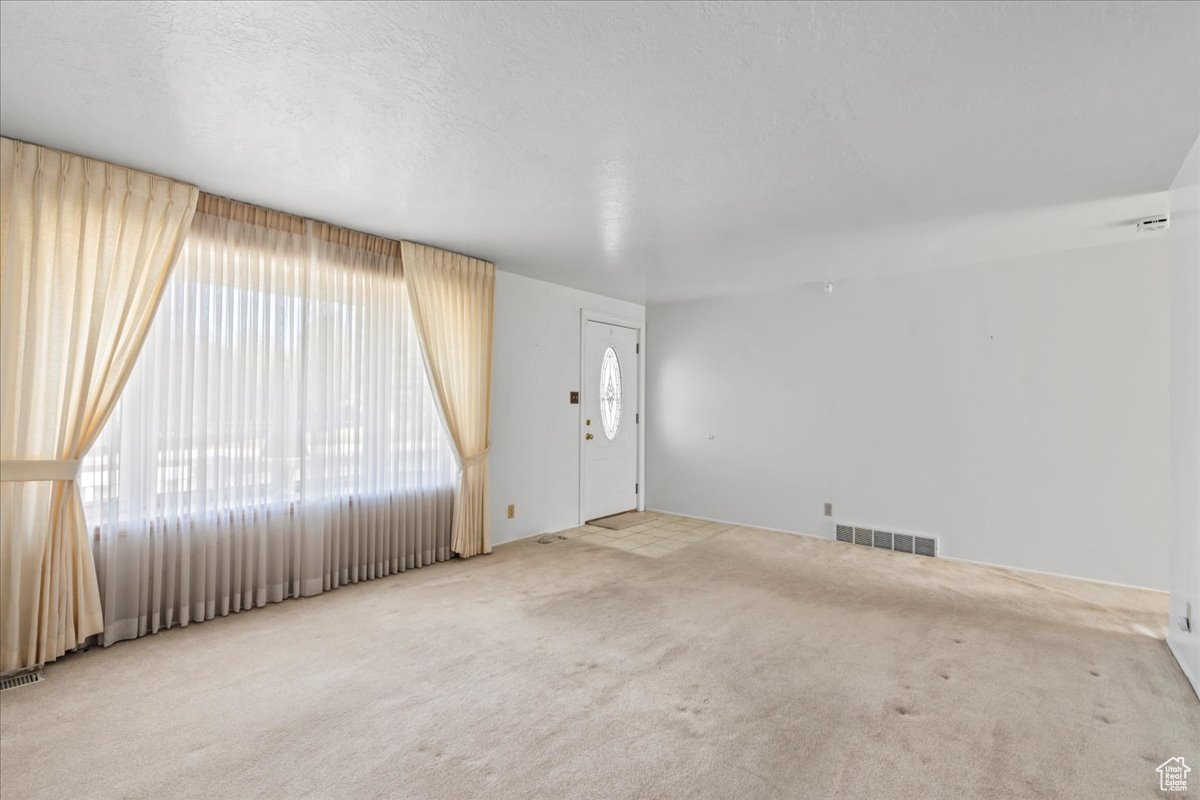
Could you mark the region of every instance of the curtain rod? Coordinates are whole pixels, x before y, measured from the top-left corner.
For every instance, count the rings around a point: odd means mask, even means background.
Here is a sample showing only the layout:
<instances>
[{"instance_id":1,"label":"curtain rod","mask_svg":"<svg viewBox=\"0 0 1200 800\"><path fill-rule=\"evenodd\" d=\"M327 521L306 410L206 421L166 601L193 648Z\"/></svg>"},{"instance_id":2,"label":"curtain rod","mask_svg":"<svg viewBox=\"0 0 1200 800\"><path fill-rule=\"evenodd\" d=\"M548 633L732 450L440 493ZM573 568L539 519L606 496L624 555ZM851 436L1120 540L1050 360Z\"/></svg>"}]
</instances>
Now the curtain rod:
<instances>
[{"instance_id":1,"label":"curtain rod","mask_svg":"<svg viewBox=\"0 0 1200 800\"><path fill-rule=\"evenodd\" d=\"M297 219L344 230L352 233L393 242L398 246L401 241L405 241L434 248L462 257L494 264L489 260L436 245L409 239L404 240L334 224L326 221L252 203L228 196L206 191L192 182L135 167L117 163L112 161L61 148L49 146L7 135L0 135L13 141L54 151L76 157L104 163L120 168L138 172L162 179L195 186L202 196L207 195L219 200L225 200Z\"/></svg>"},{"instance_id":2,"label":"curtain rod","mask_svg":"<svg viewBox=\"0 0 1200 800\"><path fill-rule=\"evenodd\" d=\"M202 199L206 195L215 199L227 201L250 207L264 211L290 217L302 222L310 222L350 232L350 233L388 241L398 247L402 241L429 247L472 260L495 264L489 260L436 245L409 239L398 239L388 236L348 227L312 217L308 217L223 195L219 195L201 190Z\"/></svg>"},{"instance_id":3,"label":"curtain rod","mask_svg":"<svg viewBox=\"0 0 1200 800\"><path fill-rule=\"evenodd\" d=\"M35 147L73 157L139 173L158 179L184 184L201 190L189 181L184 181L155 172L114 162L104 159L91 156L75 151L62 148L49 146L0 133L0 137L17 143Z\"/></svg>"}]
</instances>

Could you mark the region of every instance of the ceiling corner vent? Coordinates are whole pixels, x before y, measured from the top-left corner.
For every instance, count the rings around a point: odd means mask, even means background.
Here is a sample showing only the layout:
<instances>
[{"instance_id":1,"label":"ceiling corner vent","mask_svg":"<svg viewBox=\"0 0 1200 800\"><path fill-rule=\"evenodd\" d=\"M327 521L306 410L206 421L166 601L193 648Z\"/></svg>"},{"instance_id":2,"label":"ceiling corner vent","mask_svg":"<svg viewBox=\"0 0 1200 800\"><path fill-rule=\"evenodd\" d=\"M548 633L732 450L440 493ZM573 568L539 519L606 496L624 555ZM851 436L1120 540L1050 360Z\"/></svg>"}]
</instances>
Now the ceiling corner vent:
<instances>
[{"instance_id":1,"label":"ceiling corner vent","mask_svg":"<svg viewBox=\"0 0 1200 800\"><path fill-rule=\"evenodd\" d=\"M1135 228L1139 231L1155 231L1168 229L1170 225L1170 219L1168 214L1163 214L1146 218L1138 221Z\"/></svg>"},{"instance_id":2,"label":"ceiling corner vent","mask_svg":"<svg viewBox=\"0 0 1200 800\"><path fill-rule=\"evenodd\" d=\"M835 537L838 542L851 543L859 545L930 557L937 557L939 550L939 538L935 537L893 532L843 524L835 524Z\"/></svg>"}]
</instances>

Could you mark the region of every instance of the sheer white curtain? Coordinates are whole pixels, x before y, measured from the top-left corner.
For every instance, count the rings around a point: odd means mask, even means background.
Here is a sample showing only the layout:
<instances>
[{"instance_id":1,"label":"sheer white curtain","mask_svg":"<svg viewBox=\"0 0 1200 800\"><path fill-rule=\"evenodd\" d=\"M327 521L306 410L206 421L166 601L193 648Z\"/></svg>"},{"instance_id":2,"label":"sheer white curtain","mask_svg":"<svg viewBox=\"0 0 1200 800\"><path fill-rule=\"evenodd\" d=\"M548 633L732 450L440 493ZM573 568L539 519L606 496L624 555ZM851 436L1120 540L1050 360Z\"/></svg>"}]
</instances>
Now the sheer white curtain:
<instances>
[{"instance_id":1,"label":"sheer white curtain","mask_svg":"<svg viewBox=\"0 0 1200 800\"><path fill-rule=\"evenodd\" d=\"M157 630L445 560L449 551L456 464L427 379L395 243L204 195L137 365L108 425L83 465L80 480L104 607L106 644Z\"/></svg>"}]
</instances>

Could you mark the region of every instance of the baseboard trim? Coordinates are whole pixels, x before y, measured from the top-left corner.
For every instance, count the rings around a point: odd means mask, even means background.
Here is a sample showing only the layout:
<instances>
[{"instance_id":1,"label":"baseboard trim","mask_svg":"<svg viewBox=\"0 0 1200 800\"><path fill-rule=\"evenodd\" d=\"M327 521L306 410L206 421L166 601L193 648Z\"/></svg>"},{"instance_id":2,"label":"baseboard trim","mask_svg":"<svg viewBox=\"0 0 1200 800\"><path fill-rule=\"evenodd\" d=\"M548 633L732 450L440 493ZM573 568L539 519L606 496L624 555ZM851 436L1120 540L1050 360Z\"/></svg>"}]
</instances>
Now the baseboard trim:
<instances>
[{"instance_id":1,"label":"baseboard trim","mask_svg":"<svg viewBox=\"0 0 1200 800\"><path fill-rule=\"evenodd\" d=\"M1081 576L1002 564L948 556L939 556L951 561L1005 570L1074 580L1121 588L1158 593L1164 595L1169 594L1167 590L1129 584Z\"/></svg>"},{"instance_id":2,"label":"baseboard trim","mask_svg":"<svg viewBox=\"0 0 1200 800\"><path fill-rule=\"evenodd\" d=\"M801 536L829 541L835 541L827 536L800 531L774 528L744 522L706 517L688 513L654 508L646 508L647 513L661 513L693 519L769 531Z\"/></svg>"},{"instance_id":3,"label":"baseboard trim","mask_svg":"<svg viewBox=\"0 0 1200 800\"><path fill-rule=\"evenodd\" d=\"M564 528L558 528L553 530L531 533L511 539L507 539L501 542L493 542L493 550L508 545L518 543L539 537L562 532L562 531L571 530L580 526L576 525L572 525Z\"/></svg>"},{"instance_id":4,"label":"baseboard trim","mask_svg":"<svg viewBox=\"0 0 1200 800\"><path fill-rule=\"evenodd\" d=\"M1015 566L956 557L939 555L938 557L946 560L986 567L1082 581L1115 587L1168 594L1167 590L1121 583L1106 580ZM743 522L705 517L683 512L648 507L647 511L668 514L713 522L813 538L831 542L835 541L832 537L823 535L791 530L775 528Z\"/></svg>"},{"instance_id":5,"label":"baseboard trim","mask_svg":"<svg viewBox=\"0 0 1200 800\"><path fill-rule=\"evenodd\" d=\"M1199 701L1200 699L1200 679L1196 676L1192 674L1181 655L1175 648L1172 638L1168 635L1166 641L1167 647L1172 656L1192 688Z\"/></svg>"}]
</instances>

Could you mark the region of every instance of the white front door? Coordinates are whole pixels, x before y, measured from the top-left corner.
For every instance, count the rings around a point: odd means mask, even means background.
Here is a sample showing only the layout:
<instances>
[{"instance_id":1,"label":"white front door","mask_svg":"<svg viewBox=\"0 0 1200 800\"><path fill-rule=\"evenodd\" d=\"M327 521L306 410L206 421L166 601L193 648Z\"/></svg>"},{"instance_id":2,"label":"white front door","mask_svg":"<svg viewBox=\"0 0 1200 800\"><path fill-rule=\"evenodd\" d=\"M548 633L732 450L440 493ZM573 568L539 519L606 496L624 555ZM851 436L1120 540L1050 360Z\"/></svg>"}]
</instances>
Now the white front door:
<instances>
[{"instance_id":1,"label":"white front door","mask_svg":"<svg viewBox=\"0 0 1200 800\"><path fill-rule=\"evenodd\" d=\"M638 385L639 333L636 329L591 320L584 322L581 408L582 480L581 499L583 520L590 520L638 508Z\"/></svg>"}]
</instances>

